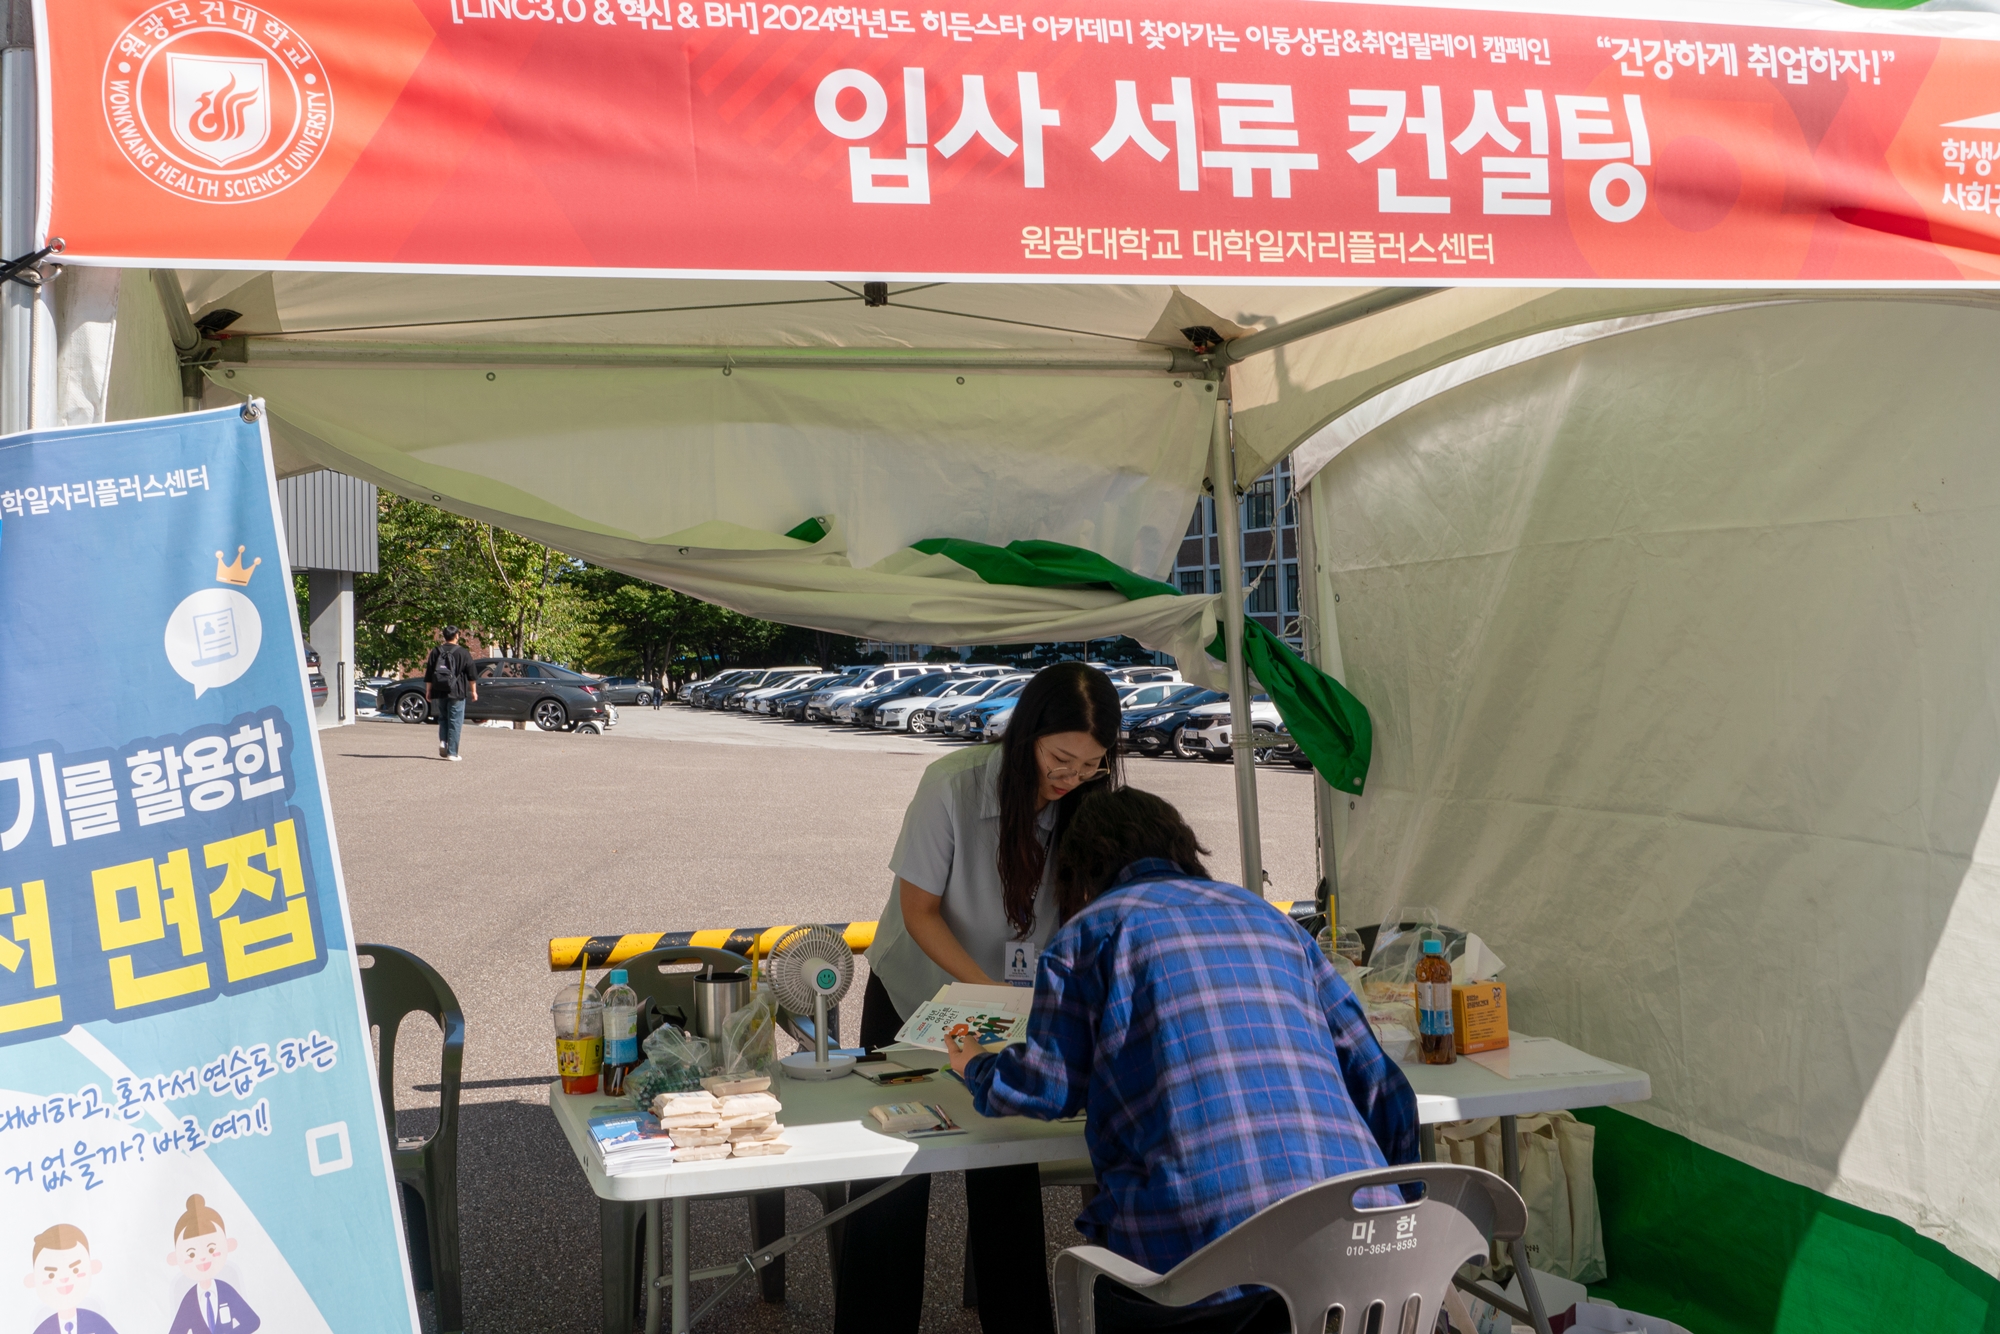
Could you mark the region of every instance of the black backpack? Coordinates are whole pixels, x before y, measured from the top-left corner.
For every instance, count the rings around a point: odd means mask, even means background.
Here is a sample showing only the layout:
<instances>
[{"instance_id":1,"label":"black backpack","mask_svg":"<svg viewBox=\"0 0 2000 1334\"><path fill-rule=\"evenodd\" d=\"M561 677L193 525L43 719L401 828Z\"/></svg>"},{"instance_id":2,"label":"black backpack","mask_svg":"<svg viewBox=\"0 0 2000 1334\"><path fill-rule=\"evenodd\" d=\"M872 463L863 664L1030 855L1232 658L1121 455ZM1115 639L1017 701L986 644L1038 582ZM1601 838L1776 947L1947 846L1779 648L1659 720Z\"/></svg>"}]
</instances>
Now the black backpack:
<instances>
[{"instance_id":1,"label":"black backpack","mask_svg":"<svg viewBox=\"0 0 2000 1334\"><path fill-rule=\"evenodd\" d=\"M450 695L457 674L456 667L457 645L441 645L434 650L427 678L432 685L440 687L445 695Z\"/></svg>"}]
</instances>

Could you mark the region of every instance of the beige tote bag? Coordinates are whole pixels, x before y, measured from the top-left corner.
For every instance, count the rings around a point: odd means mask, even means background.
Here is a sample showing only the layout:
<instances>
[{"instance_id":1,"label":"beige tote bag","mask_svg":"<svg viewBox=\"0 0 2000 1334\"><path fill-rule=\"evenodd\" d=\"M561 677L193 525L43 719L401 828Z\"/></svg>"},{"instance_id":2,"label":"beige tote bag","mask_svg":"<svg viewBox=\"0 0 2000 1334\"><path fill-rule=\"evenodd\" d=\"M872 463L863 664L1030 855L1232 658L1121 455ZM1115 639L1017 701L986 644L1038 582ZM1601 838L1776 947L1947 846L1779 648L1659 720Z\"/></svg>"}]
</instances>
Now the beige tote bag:
<instances>
[{"instance_id":1,"label":"beige tote bag","mask_svg":"<svg viewBox=\"0 0 2000 1334\"><path fill-rule=\"evenodd\" d=\"M1529 1215L1524 1242L1531 1265L1542 1271L1583 1283L1600 1281L1606 1277L1601 1226L1593 1177L1594 1128L1579 1122L1568 1111L1517 1117L1520 1190ZM1440 1124L1435 1128L1439 1158L1505 1175L1498 1117ZM1505 1256L1495 1253L1495 1265L1505 1263Z\"/></svg>"}]
</instances>

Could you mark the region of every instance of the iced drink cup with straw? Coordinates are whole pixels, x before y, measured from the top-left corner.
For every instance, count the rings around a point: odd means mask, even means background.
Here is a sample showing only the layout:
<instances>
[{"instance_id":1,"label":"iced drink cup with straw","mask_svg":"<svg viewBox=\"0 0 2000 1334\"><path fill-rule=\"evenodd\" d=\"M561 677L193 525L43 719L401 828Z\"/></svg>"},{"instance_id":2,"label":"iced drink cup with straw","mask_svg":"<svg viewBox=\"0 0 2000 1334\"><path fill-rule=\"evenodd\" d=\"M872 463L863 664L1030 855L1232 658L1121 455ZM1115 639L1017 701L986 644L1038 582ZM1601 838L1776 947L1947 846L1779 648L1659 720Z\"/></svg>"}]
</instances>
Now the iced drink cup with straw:
<instances>
[{"instance_id":1,"label":"iced drink cup with straw","mask_svg":"<svg viewBox=\"0 0 2000 1334\"><path fill-rule=\"evenodd\" d=\"M596 993L580 988L574 992L566 987L551 1006L556 1042L558 1071L566 1094L591 1094L598 1092L603 1043L603 1003Z\"/></svg>"}]
</instances>

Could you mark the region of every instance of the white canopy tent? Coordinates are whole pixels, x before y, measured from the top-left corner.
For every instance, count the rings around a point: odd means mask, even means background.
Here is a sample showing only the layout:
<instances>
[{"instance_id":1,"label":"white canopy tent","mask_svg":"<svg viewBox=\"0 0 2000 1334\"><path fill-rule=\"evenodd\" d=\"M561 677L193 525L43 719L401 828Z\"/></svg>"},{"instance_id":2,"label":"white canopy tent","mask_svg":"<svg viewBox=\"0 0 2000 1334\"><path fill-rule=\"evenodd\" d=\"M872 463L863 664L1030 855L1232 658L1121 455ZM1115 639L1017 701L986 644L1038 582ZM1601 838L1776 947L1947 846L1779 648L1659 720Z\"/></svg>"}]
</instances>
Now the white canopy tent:
<instances>
[{"instance_id":1,"label":"white canopy tent","mask_svg":"<svg viewBox=\"0 0 2000 1334\"><path fill-rule=\"evenodd\" d=\"M1376 717L1381 757L1363 794L1320 793L1324 865L1354 921L1420 901L1483 931L1507 960L1522 1022L1654 1072L1656 1099L1637 1115L1708 1165L1704 1178L1782 1235L1764 1256L1721 1219L1685 1219L1687 1287L1674 1291L1650 1247L1667 1225L1628 1211L1627 1265L1692 1310L1737 1292L1715 1275L1739 1267L1772 1301L1719 1318L1715 1328L1868 1328L1837 1295L1855 1282L1964 1329L2000 1319L2000 1217L1970 1183L1991 1176L1994 1082L1963 1065L1965 1034L2000 1031L2000 1004L1968 978L2000 943L2000 899L1983 867L2000 764L1988 678L1997 624L1984 606L1995 298L1959 278L1922 284L1562 283L1429 288L1217 283L847 281L437 271L449 266L250 262L144 267L121 251L44 288L39 358L11 362L15 424L89 421L263 398L286 471L328 466L753 614L873 637L966 643L1129 634L1212 676L1201 647L1226 623L1238 747L1249 747L1234 504L1221 504L1225 595L1129 599L1100 589L992 585L910 546L921 539L1064 542L1158 579L1205 485L1226 497L1287 454L1308 479L1308 656L1351 685ZM2000 19L1757 6L1802 28L2000 38ZM1255 766L1236 765L1247 879L1256 884ZM785 536L817 517L823 538Z\"/></svg>"},{"instance_id":2,"label":"white canopy tent","mask_svg":"<svg viewBox=\"0 0 2000 1334\"><path fill-rule=\"evenodd\" d=\"M1982 369L2000 342L2000 298L1979 294L1456 291L1406 301L1290 344L1286 374L1237 374L1236 453L1257 448L1256 422L1319 423L1297 455L1319 567L1306 606L1313 653L1369 703L1381 742L1366 795L1322 803L1349 921L1420 901L1486 930L1510 963L1520 1021L1655 1072L1656 1099L1636 1114L1734 1162L1903 1223L1990 1274L2000 1256L2000 1218L1966 1185L1991 1155L1991 1073L1960 1069L1959 1022L1987 1032L2000 1010L1965 982L2000 943L2000 900L1981 867L2000 761L1984 644L2000 633L1983 597L1992 409ZM812 298L812 288L707 290L669 283L559 284L546 280L186 273L193 315L241 304L259 332L210 372L207 403L245 389L270 401L289 468L334 467L761 615L936 642L1127 633L1187 652L1183 612L1078 590L969 588L961 604L813 581L812 570L900 562L919 534L1065 539L1161 574L1209 465L1208 413L1182 406L1195 379L1088 362L1168 357L1138 341L1169 320L1276 330L1350 298L1308 290L932 288L924 312L848 301L807 306L787 329L768 306L667 317L621 346L601 318L559 319L560 310ZM106 392L171 391L169 332L149 278L89 273L62 308L64 347L115 347ZM375 326L448 309L529 316L472 351L462 325L408 331L384 365ZM918 365L759 366L757 357L787 343L906 355ZM838 516L831 547L768 538L802 513ZM1126 340L1014 331L998 319L1085 327ZM1821 1264L1881 1262L1817 1233ZM103 413L78 375L64 381L69 414ZM762 415L731 412L727 394L749 395ZM1790 1299L1825 1311L1809 1282Z\"/></svg>"},{"instance_id":3,"label":"white canopy tent","mask_svg":"<svg viewBox=\"0 0 2000 1334\"><path fill-rule=\"evenodd\" d=\"M1248 691L1201 651L1217 634L1217 596L1126 598L1111 591L986 586L945 558L908 550L926 538L1055 541L1087 549L1151 579L1167 575L1197 497L1220 476L1237 491L1325 424L1398 384L1479 353L1596 322L1736 304L1818 300L1819 293L1688 290L1187 288L890 284L874 306L850 285L382 275L154 271L151 292L99 276L94 310L76 297L70 342L108 348L117 305L138 302L158 366L175 345L207 363L200 404L257 396L272 403L282 471L330 467L507 527L591 560L755 615L878 639L964 644L1127 636L1174 655L1191 677L1234 688L1237 743L1249 747ZM1254 767L1237 766L1245 878L1260 880ZM1221 619L1241 633L1241 572L1227 568ZM1225 564L1236 560L1235 506L1220 506ZM815 543L784 536L810 516L831 530ZM1227 343L1198 354L1186 331L1205 328ZM229 319L225 340L204 342L196 322ZM105 408L80 392L66 411L88 416ZM168 319L151 324L155 292Z\"/></svg>"}]
</instances>

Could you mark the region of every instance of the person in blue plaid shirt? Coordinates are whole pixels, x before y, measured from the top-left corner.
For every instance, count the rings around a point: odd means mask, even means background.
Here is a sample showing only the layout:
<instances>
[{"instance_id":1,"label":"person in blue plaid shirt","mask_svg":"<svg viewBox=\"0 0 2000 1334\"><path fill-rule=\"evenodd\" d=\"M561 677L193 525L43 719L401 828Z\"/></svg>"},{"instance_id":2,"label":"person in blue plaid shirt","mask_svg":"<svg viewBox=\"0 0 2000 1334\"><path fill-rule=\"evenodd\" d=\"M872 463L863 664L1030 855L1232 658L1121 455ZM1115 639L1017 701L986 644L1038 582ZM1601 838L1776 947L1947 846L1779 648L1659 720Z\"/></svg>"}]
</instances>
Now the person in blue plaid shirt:
<instances>
[{"instance_id":1,"label":"person in blue plaid shirt","mask_svg":"<svg viewBox=\"0 0 2000 1334\"><path fill-rule=\"evenodd\" d=\"M1416 1104L1410 1085L1378 1045L1352 992L1302 929L1248 890L1209 878L1194 834L1169 802L1126 787L1093 795L1080 806L1059 851L1056 878L1063 924L1041 955L1026 1045L987 1055L970 1043L949 1043L952 1066L967 1083L980 1114L1057 1119L1088 1111L1086 1137L1100 1189L1076 1221L1085 1237L1157 1272L1165 1272L1262 1209L1303 1189L1347 1172L1418 1159ZM1102 1279L1096 1301L1100 1331L1163 1329L1258 1334L1292 1328L1283 1301L1267 1289L1231 1290L1189 1308L1167 1308Z\"/></svg>"}]
</instances>

